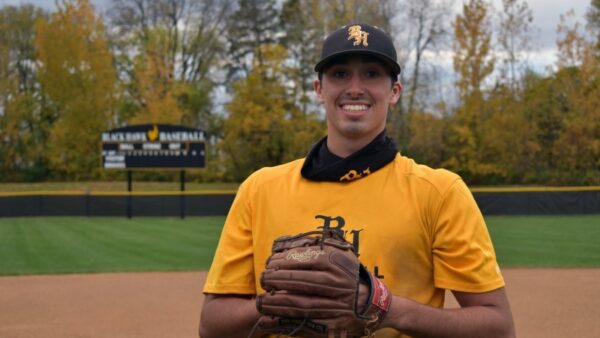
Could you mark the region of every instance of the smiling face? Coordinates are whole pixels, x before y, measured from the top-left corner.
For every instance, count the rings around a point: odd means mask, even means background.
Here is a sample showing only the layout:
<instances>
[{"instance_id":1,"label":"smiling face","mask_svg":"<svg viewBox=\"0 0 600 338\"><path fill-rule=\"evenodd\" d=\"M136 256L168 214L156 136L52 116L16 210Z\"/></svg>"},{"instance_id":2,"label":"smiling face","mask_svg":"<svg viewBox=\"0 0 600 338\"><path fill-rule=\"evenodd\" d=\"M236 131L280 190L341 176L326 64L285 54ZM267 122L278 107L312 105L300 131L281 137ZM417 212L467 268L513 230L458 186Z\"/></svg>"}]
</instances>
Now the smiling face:
<instances>
[{"instance_id":1,"label":"smiling face","mask_svg":"<svg viewBox=\"0 0 600 338\"><path fill-rule=\"evenodd\" d=\"M365 146L384 130L389 106L394 104L398 101L402 88L398 82L391 79L389 69L375 58L355 55L335 62L324 68L321 79L314 82L315 91L326 110L328 131L328 149L338 156L345 157Z\"/></svg>"}]
</instances>

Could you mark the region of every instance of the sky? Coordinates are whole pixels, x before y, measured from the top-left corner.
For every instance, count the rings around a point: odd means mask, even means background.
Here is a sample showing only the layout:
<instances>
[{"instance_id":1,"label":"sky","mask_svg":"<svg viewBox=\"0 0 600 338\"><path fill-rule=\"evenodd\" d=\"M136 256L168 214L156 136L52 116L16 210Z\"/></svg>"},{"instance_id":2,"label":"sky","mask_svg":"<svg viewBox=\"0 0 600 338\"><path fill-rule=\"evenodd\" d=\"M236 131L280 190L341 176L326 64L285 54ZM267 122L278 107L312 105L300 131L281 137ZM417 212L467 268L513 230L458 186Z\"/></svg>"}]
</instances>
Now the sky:
<instances>
[{"instance_id":1,"label":"sky","mask_svg":"<svg viewBox=\"0 0 600 338\"><path fill-rule=\"evenodd\" d=\"M550 65L554 62L555 48L557 38L556 29L557 25L560 21L560 15L567 13L570 10L574 10L578 20L585 23L584 16L592 0L528 0L527 2L534 15L534 25L539 32L535 38L537 52L535 57L540 66ZM0 6L9 5L16 5L29 3L52 10L54 7L55 0L0 0ZM97 9L104 10L110 2L110 0L91 0ZM492 1L497 10L501 8L501 0L494 0ZM458 12L463 1L459 0L455 0L455 7Z\"/></svg>"}]
</instances>

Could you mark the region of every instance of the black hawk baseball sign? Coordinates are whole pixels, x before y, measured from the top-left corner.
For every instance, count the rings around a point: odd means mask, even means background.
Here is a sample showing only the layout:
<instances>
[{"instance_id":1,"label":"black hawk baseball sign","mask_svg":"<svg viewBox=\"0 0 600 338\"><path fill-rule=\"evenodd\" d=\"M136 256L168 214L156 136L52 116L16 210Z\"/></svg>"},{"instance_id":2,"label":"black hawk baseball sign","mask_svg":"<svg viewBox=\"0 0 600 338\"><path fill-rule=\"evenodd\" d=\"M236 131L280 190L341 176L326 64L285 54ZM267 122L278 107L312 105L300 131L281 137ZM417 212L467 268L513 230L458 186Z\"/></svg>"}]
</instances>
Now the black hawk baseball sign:
<instances>
[{"instance_id":1,"label":"black hawk baseball sign","mask_svg":"<svg viewBox=\"0 0 600 338\"><path fill-rule=\"evenodd\" d=\"M180 126L161 124L146 124L144 125L136 125L110 130L102 133L102 161L104 169L160 168L201 168L205 166L205 136L203 130Z\"/></svg>"}]
</instances>

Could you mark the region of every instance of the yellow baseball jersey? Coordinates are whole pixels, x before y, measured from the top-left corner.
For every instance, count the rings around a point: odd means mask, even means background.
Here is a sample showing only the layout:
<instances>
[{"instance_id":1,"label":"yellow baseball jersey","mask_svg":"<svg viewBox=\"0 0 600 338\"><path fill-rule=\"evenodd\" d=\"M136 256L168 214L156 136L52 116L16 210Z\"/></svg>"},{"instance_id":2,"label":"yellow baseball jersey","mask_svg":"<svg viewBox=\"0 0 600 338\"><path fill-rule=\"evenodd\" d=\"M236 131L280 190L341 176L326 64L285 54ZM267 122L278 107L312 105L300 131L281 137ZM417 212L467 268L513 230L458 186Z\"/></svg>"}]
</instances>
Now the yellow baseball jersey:
<instances>
[{"instance_id":1,"label":"yellow baseball jersey","mask_svg":"<svg viewBox=\"0 0 600 338\"><path fill-rule=\"evenodd\" d=\"M487 292L504 286L488 231L483 218L470 192L459 176L442 169L433 170L399 154L392 162L363 178L346 183L309 181L300 175L303 159L274 167L264 168L254 173L241 185L228 215L203 292L218 294L255 294L263 292L258 281L271 251L272 242L280 236L315 230L327 219L331 227L343 226L349 241L358 236L359 259L372 272L376 272L394 295L406 297L435 307L443 307L445 289L469 292ZM403 337L402 333L389 329L378 330L376 337Z\"/></svg>"}]
</instances>

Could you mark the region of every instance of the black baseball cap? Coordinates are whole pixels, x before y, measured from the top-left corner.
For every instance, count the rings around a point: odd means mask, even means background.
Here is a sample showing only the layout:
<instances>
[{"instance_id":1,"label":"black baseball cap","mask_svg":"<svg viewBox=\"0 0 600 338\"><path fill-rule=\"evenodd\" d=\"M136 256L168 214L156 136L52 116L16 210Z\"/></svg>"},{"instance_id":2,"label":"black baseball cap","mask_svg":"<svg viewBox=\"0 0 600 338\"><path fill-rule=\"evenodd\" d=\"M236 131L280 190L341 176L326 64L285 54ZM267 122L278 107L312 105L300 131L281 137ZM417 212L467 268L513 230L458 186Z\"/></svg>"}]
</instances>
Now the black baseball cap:
<instances>
[{"instance_id":1,"label":"black baseball cap","mask_svg":"<svg viewBox=\"0 0 600 338\"><path fill-rule=\"evenodd\" d=\"M397 55L394 45L390 36L379 28L367 24L357 23L344 26L333 32L325 39L322 48L320 61L315 65L314 70L320 73L326 65L335 58L350 54L363 54L375 56L389 66L394 76L397 76L402 71L397 61Z\"/></svg>"}]
</instances>

